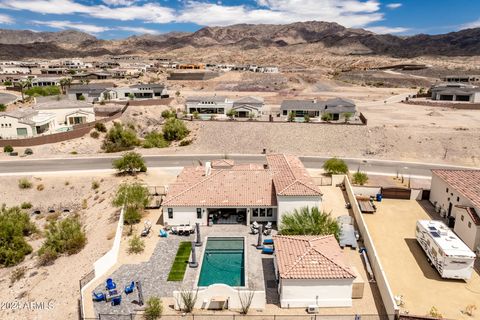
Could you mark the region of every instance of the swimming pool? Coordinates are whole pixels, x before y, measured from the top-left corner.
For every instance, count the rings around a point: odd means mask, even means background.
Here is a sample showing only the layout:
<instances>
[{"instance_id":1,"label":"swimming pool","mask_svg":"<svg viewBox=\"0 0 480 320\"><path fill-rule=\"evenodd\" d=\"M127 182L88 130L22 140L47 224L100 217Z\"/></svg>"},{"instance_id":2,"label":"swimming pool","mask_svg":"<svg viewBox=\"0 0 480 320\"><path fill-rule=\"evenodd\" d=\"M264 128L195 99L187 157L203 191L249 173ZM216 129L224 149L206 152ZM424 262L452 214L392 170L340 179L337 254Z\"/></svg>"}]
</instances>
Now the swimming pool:
<instances>
[{"instance_id":1,"label":"swimming pool","mask_svg":"<svg viewBox=\"0 0 480 320\"><path fill-rule=\"evenodd\" d=\"M240 237L208 237L202 263L198 284L199 287L205 287L214 284L220 283L235 287L244 286L245 284L245 275L244 238Z\"/></svg>"}]
</instances>

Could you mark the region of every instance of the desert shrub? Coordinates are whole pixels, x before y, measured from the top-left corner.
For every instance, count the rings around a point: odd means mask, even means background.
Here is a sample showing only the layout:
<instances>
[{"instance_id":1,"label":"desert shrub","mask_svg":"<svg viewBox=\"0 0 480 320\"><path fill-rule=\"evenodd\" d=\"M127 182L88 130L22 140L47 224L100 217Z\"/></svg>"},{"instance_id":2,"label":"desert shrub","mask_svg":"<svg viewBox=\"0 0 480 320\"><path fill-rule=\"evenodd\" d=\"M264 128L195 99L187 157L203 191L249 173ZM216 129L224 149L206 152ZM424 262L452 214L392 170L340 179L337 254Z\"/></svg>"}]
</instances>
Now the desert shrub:
<instances>
[{"instance_id":1,"label":"desert shrub","mask_svg":"<svg viewBox=\"0 0 480 320\"><path fill-rule=\"evenodd\" d=\"M136 146L140 145L140 141L137 136L136 132L130 128L126 128L121 124L115 123L113 127L110 129L106 135L102 145L102 149L108 152L106 153L123 151L132 149Z\"/></svg>"},{"instance_id":2,"label":"desert shrub","mask_svg":"<svg viewBox=\"0 0 480 320\"><path fill-rule=\"evenodd\" d=\"M39 191L43 191L45 187L43 184L38 184L40 185L37 185L36 189Z\"/></svg>"},{"instance_id":3,"label":"desert shrub","mask_svg":"<svg viewBox=\"0 0 480 320\"><path fill-rule=\"evenodd\" d=\"M12 86L13 84L11 80L7 80L3 82L3 85L6 86Z\"/></svg>"},{"instance_id":4,"label":"desert shrub","mask_svg":"<svg viewBox=\"0 0 480 320\"><path fill-rule=\"evenodd\" d=\"M164 138L168 141L178 141L184 139L189 133L189 131L183 121L175 118L168 118L163 127L163 132Z\"/></svg>"},{"instance_id":5,"label":"desert shrub","mask_svg":"<svg viewBox=\"0 0 480 320\"><path fill-rule=\"evenodd\" d=\"M129 253L133 253L137 254L143 252L145 247L145 243L138 235L134 235L129 241L129 245L128 250Z\"/></svg>"},{"instance_id":6,"label":"desert shrub","mask_svg":"<svg viewBox=\"0 0 480 320\"><path fill-rule=\"evenodd\" d=\"M295 113L292 111L291 110L288 114L288 121L290 122L294 122L295 120Z\"/></svg>"},{"instance_id":7,"label":"desert shrub","mask_svg":"<svg viewBox=\"0 0 480 320\"><path fill-rule=\"evenodd\" d=\"M348 112L344 113L345 124L346 123L351 119L354 114L350 112Z\"/></svg>"},{"instance_id":8,"label":"desert shrub","mask_svg":"<svg viewBox=\"0 0 480 320\"><path fill-rule=\"evenodd\" d=\"M100 187L100 183L97 181L92 181L92 186L91 184L92 190L95 190L99 188Z\"/></svg>"},{"instance_id":9,"label":"desert shrub","mask_svg":"<svg viewBox=\"0 0 480 320\"><path fill-rule=\"evenodd\" d=\"M304 117L304 122L309 123L310 121L310 116L307 114L305 114Z\"/></svg>"},{"instance_id":10,"label":"desert shrub","mask_svg":"<svg viewBox=\"0 0 480 320\"><path fill-rule=\"evenodd\" d=\"M22 208L20 209L30 209L32 208L32 204L29 202L23 202L20 207Z\"/></svg>"},{"instance_id":11,"label":"desert shrub","mask_svg":"<svg viewBox=\"0 0 480 320\"><path fill-rule=\"evenodd\" d=\"M25 155L32 155L33 154L33 150L30 148L26 148L24 152Z\"/></svg>"},{"instance_id":12,"label":"desert shrub","mask_svg":"<svg viewBox=\"0 0 480 320\"><path fill-rule=\"evenodd\" d=\"M78 95L78 100L81 101L85 101L86 98L85 97L82 93L79 97Z\"/></svg>"},{"instance_id":13,"label":"desert shrub","mask_svg":"<svg viewBox=\"0 0 480 320\"><path fill-rule=\"evenodd\" d=\"M95 129L99 132L107 132L107 129L104 123L98 122L95 125Z\"/></svg>"},{"instance_id":14,"label":"desert shrub","mask_svg":"<svg viewBox=\"0 0 480 320\"><path fill-rule=\"evenodd\" d=\"M59 219L61 214L59 212L55 212L48 214L45 219L47 220L46 221L50 223L50 222L54 222L58 220Z\"/></svg>"},{"instance_id":15,"label":"desert shrub","mask_svg":"<svg viewBox=\"0 0 480 320\"><path fill-rule=\"evenodd\" d=\"M57 86L47 86L43 87L32 87L26 90L25 93L29 96L49 96L60 95L61 93L60 88Z\"/></svg>"},{"instance_id":16,"label":"desert shrub","mask_svg":"<svg viewBox=\"0 0 480 320\"><path fill-rule=\"evenodd\" d=\"M143 143L143 147L146 148L164 148L169 146L169 141L166 141L162 133L160 133L156 131L152 131L145 136L145 140Z\"/></svg>"},{"instance_id":17,"label":"desert shrub","mask_svg":"<svg viewBox=\"0 0 480 320\"><path fill-rule=\"evenodd\" d=\"M0 104L0 112L2 112L6 111L7 108L5 104Z\"/></svg>"},{"instance_id":18,"label":"desert shrub","mask_svg":"<svg viewBox=\"0 0 480 320\"><path fill-rule=\"evenodd\" d=\"M120 173L125 173L134 174L139 171L142 172L146 172L147 168L145 162L143 158L139 153L131 151L132 152L127 152L119 159L113 160L113 167Z\"/></svg>"},{"instance_id":19,"label":"desert shrub","mask_svg":"<svg viewBox=\"0 0 480 320\"><path fill-rule=\"evenodd\" d=\"M328 113L324 113L323 115L322 113L321 120L326 121L327 121L327 122L332 120L333 118L332 114Z\"/></svg>"},{"instance_id":20,"label":"desert shrub","mask_svg":"<svg viewBox=\"0 0 480 320\"><path fill-rule=\"evenodd\" d=\"M175 113L171 110L166 110L162 111L161 115L164 119L173 118L175 117Z\"/></svg>"},{"instance_id":21,"label":"desert shrub","mask_svg":"<svg viewBox=\"0 0 480 320\"><path fill-rule=\"evenodd\" d=\"M191 144L192 144L193 140L191 139L186 139L182 140L179 144L179 146L187 146Z\"/></svg>"},{"instance_id":22,"label":"desert shrub","mask_svg":"<svg viewBox=\"0 0 480 320\"><path fill-rule=\"evenodd\" d=\"M19 267L13 270L12 271L10 275L10 283L12 284L19 280L23 278L26 272L27 269L24 265L23 267Z\"/></svg>"},{"instance_id":23,"label":"desert shrub","mask_svg":"<svg viewBox=\"0 0 480 320\"><path fill-rule=\"evenodd\" d=\"M78 153L78 152L74 150L70 152L70 154L75 155L79 154Z\"/></svg>"},{"instance_id":24,"label":"desert shrub","mask_svg":"<svg viewBox=\"0 0 480 320\"><path fill-rule=\"evenodd\" d=\"M334 235L338 240L340 233L340 227L337 221L330 214L320 210L316 207L308 208L309 207L304 207L298 210L294 209L292 213L287 213L282 215L280 231L279 232L283 235Z\"/></svg>"},{"instance_id":25,"label":"desert shrub","mask_svg":"<svg viewBox=\"0 0 480 320\"><path fill-rule=\"evenodd\" d=\"M347 165L343 160L336 158L333 158L326 160L324 164L323 165L323 169L329 174L344 174L348 173L349 170Z\"/></svg>"},{"instance_id":26,"label":"desert shrub","mask_svg":"<svg viewBox=\"0 0 480 320\"><path fill-rule=\"evenodd\" d=\"M19 180L18 185L20 189L30 189L32 187L32 183L26 178L23 178Z\"/></svg>"},{"instance_id":27,"label":"desert shrub","mask_svg":"<svg viewBox=\"0 0 480 320\"><path fill-rule=\"evenodd\" d=\"M45 248L42 252L38 257L38 265L40 266L44 266L52 264L58 257L58 255L56 251L54 249L50 248Z\"/></svg>"},{"instance_id":28,"label":"desert shrub","mask_svg":"<svg viewBox=\"0 0 480 320\"><path fill-rule=\"evenodd\" d=\"M144 315L144 319L147 320L155 320L159 319L162 315L163 311L163 305L161 300L157 297L152 296L147 300Z\"/></svg>"},{"instance_id":29,"label":"desert shrub","mask_svg":"<svg viewBox=\"0 0 480 320\"><path fill-rule=\"evenodd\" d=\"M48 224L45 235L46 238L39 251L39 256L46 254L51 254L55 255L64 254L64 253L69 255L77 253L86 245L86 236L82 226L77 216L72 217L69 217L61 221L53 221Z\"/></svg>"},{"instance_id":30,"label":"desert shrub","mask_svg":"<svg viewBox=\"0 0 480 320\"><path fill-rule=\"evenodd\" d=\"M368 181L368 177L366 173L358 171L353 174L353 183L359 185L363 185Z\"/></svg>"},{"instance_id":31,"label":"desert shrub","mask_svg":"<svg viewBox=\"0 0 480 320\"><path fill-rule=\"evenodd\" d=\"M14 149L11 145L8 145L4 146L3 150L5 153L9 153L14 151Z\"/></svg>"},{"instance_id":32,"label":"desert shrub","mask_svg":"<svg viewBox=\"0 0 480 320\"><path fill-rule=\"evenodd\" d=\"M198 111L194 111L193 114L192 113L194 119L200 119L200 116Z\"/></svg>"},{"instance_id":33,"label":"desert shrub","mask_svg":"<svg viewBox=\"0 0 480 320\"><path fill-rule=\"evenodd\" d=\"M432 306L427 315L434 318L439 318L439 319L443 318L443 316L438 309L434 306Z\"/></svg>"},{"instance_id":34,"label":"desert shrub","mask_svg":"<svg viewBox=\"0 0 480 320\"><path fill-rule=\"evenodd\" d=\"M19 207L13 207L8 209L3 205L0 212L0 265L6 267L16 265L24 260L25 255L32 253L32 248L23 237L28 236L37 231L34 223L30 221L29 215L21 210Z\"/></svg>"},{"instance_id":35,"label":"desert shrub","mask_svg":"<svg viewBox=\"0 0 480 320\"><path fill-rule=\"evenodd\" d=\"M90 133L90 137L95 138L93 139L98 139L100 135L98 131L93 131Z\"/></svg>"}]
</instances>

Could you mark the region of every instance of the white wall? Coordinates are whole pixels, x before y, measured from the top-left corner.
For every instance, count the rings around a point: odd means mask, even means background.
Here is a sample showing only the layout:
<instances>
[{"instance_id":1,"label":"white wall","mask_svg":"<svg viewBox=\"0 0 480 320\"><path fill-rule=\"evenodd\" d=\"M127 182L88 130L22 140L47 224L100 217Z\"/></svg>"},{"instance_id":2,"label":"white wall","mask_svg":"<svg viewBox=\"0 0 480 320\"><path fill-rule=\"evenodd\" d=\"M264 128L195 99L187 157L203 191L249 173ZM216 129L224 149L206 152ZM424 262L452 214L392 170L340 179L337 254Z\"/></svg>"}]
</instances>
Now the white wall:
<instances>
[{"instance_id":1,"label":"white wall","mask_svg":"<svg viewBox=\"0 0 480 320\"><path fill-rule=\"evenodd\" d=\"M19 119L12 117L4 115L0 117L0 137L5 138L3 139L12 138L17 138L17 128L26 128L27 130L27 137L29 137L33 136L33 131L32 127L26 124L20 123L19 124ZM3 128L2 126L3 123Z\"/></svg>"},{"instance_id":2,"label":"white wall","mask_svg":"<svg viewBox=\"0 0 480 320\"><path fill-rule=\"evenodd\" d=\"M317 207L321 206L321 196L277 196L277 202L278 206L277 213L277 223L280 224L281 220L283 214L292 212L296 209L300 209L303 207L310 207L308 208Z\"/></svg>"},{"instance_id":3,"label":"white wall","mask_svg":"<svg viewBox=\"0 0 480 320\"><path fill-rule=\"evenodd\" d=\"M376 196L376 194L381 193L381 187L375 187L357 186L352 186L355 195L372 196Z\"/></svg>"},{"instance_id":4,"label":"white wall","mask_svg":"<svg viewBox=\"0 0 480 320\"><path fill-rule=\"evenodd\" d=\"M95 121L94 109L92 104L92 106L90 107L83 107L76 109L69 108L61 109L51 108L53 109L43 108L42 108L40 112L45 113L50 113L55 114L55 122L58 124L63 124L68 121L67 120L67 115L72 116L71 113L77 111L81 111L90 112L87 114L80 114L80 116L86 116L87 118L87 122L91 122Z\"/></svg>"},{"instance_id":5,"label":"white wall","mask_svg":"<svg viewBox=\"0 0 480 320\"><path fill-rule=\"evenodd\" d=\"M213 297L223 297L228 298L228 309L241 309L241 304L239 295L245 296L248 291L244 293L238 293L246 290L244 289L237 289L224 284L214 284L204 289L199 289L197 293L197 299L195 305L195 309L209 309L210 301ZM264 309L266 300L265 291L255 291L250 308L254 309ZM173 294L175 302L175 309L179 310L183 308L183 303L179 291L174 291Z\"/></svg>"},{"instance_id":6,"label":"white wall","mask_svg":"<svg viewBox=\"0 0 480 320\"><path fill-rule=\"evenodd\" d=\"M433 204L436 200L438 206L439 204L442 210L448 214L449 203L452 203L452 212L452 216L455 217L455 211L453 208L457 205L461 205L473 207L473 203L455 190L442 179L434 173L432 173L431 189L430 194L430 202ZM460 199L457 202L457 196ZM446 190L448 187L448 193Z\"/></svg>"},{"instance_id":7,"label":"white wall","mask_svg":"<svg viewBox=\"0 0 480 320\"><path fill-rule=\"evenodd\" d=\"M310 305L316 305L320 307L352 307L352 289L353 279L318 280L306 279L281 279L280 284L280 302L282 308L304 308Z\"/></svg>"},{"instance_id":8,"label":"white wall","mask_svg":"<svg viewBox=\"0 0 480 320\"><path fill-rule=\"evenodd\" d=\"M208 217L207 216L208 212L207 212L206 208L202 208L202 219L197 219L197 207L171 207L173 210L173 219L169 219L168 215L168 211L169 207L164 207L163 210L164 222L174 226L176 225L185 224L195 225L197 222L201 225L207 225L207 221Z\"/></svg>"},{"instance_id":9,"label":"white wall","mask_svg":"<svg viewBox=\"0 0 480 320\"><path fill-rule=\"evenodd\" d=\"M468 213L464 209L460 208L454 208L453 211L455 211L456 219L455 224L454 231L471 250L476 252L477 248L480 244L480 226L476 226ZM475 208L479 213L478 208ZM471 226L469 228L469 222ZM463 221L461 220L463 216Z\"/></svg>"}]
</instances>

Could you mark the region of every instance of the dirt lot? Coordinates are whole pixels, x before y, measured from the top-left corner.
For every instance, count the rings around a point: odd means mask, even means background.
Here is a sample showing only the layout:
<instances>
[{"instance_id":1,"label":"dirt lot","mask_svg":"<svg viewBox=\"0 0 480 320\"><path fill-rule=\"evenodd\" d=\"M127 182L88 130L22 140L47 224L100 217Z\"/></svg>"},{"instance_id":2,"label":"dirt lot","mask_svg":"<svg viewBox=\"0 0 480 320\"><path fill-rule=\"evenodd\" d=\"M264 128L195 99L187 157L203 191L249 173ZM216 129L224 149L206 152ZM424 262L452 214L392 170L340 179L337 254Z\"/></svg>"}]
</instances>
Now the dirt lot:
<instances>
[{"instance_id":1,"label":"dirt lot","mask_svg":"<svg viewBox=\"0 0 480 320\"><path fill-rule=\"evenodd\" d=\"M433 305L437 308L443 316L449 319L480 319L480 312L476 312L472 318L462 313L467 305L478 303L480 296L480 276L477 272L473 272L472 277L468 282L442 279L436 270L429 265L425 254L415 239L415 224L418 219L430 219L429 215L423 209L418 202L406 200L393 200L387 199L377 204L377 212L372 215L365 214L364 216L392 290L394 296L403 295L404 305L400 311L416 315L426 315Z\"/></svg>"}]
</instances>

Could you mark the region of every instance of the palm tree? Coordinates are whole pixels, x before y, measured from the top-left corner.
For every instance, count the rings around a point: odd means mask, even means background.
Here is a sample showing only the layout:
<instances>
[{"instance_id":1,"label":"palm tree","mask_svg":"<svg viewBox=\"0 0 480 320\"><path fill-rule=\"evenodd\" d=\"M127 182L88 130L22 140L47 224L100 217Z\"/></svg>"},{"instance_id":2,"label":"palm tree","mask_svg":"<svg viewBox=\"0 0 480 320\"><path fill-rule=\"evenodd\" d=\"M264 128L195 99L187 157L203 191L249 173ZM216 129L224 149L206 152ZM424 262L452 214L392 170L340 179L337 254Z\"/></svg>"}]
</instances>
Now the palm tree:
<instances>
[{"instance_id":1,"label":"palm tree","mask_svg":"<svg viewBox=\"0 0 480 320\"><path fill-rule=\"evenodd\" d=\"M340 227L336 220L330 214L323 211L320 211L318 207L304 207L298 210L296 208L293 212L282 215L279 234L286 235L334 235L338 240L340 232Z\"/></svg>"},{"instance_id":2,"label":"palm tree","mask_svg":"<svg viewBox=\"0 0 480 320\"><path fill-rule=\"evenodd\" d=\"M22 97L22 101L24 101L25 100L24 95L24 89L26 88L30 88L32 84L32 82L31 78L28 78L24 80L18 82L18 84L20 88Z\"/></svg>"},{"instance_id":3,"label":"palm tree","mask_svg":"<svg viewBox=\"0 0 480 320\"><path fill-rule=\"evenodd\" d=\"M65 88L70 88L72 81L72 79L70 78L62 78L60 81L60 85L62 94L65 94L66 91Z\"/></svg>"}]
</instances>

